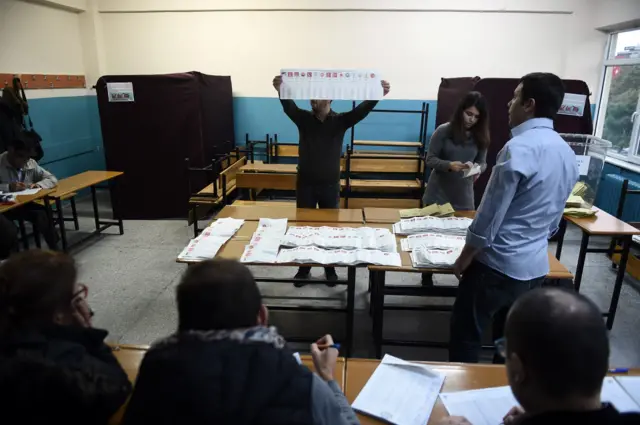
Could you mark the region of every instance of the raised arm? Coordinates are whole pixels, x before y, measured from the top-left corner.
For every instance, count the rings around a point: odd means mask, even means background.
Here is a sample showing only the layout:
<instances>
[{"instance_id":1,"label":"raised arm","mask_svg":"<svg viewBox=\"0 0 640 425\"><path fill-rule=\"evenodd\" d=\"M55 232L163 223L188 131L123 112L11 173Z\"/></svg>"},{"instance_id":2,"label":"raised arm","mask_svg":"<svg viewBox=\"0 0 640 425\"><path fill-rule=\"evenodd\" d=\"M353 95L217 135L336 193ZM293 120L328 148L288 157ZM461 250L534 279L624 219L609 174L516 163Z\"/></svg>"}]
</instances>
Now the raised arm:
<instances>
[{"instance_id":1,"label":"raised arm","mask_svg":"<svg viewBox=\"0 0 640 425\"><path fill-rule=\"evenodd\" d=\"M297 126L301 121L306 113L298 107L293 100L289 99L280 99L283 109L286 114ZM280 90L282 83L282 77L279 75L273 78L273 85L280 97Z\"/></svg>"}]
</instances>

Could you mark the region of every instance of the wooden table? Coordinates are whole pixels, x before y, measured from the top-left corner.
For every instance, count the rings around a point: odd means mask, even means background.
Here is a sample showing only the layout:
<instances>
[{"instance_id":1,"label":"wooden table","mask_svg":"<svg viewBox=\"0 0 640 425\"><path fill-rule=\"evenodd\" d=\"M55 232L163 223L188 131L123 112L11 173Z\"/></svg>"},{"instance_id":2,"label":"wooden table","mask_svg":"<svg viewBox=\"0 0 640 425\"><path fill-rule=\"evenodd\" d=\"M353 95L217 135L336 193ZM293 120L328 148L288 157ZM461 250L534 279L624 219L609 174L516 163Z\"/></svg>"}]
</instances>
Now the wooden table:
<instances>
[{"instance_id":1,"label":"wooden table","mask_svg":"<svg viewBox=\"0 0 640 425\"><path fill-rule=\"evenodd\" d=\"M254 206L244 205L227 205L217 214L216 218L223 218L230 217L248 220L257 221L261 218L286 218L291 221L301 222L305 221L312 222L353 223L364 223L362 209L307 209L297 208L293 205L274 206L274 205L265 206L259 205Z\"/></svg>"},{"instance_id":2,"label":"wooden table","mask_svg":"<svg viewBox=\"0 0 640 425\"><path fill-rule=\"evenodd\" d=\"M560 224L556 253L556 259L560 259L568 221L582 230L582 236L574 283L576 291L580 289L586 257L587 253L607 253L612 254L617 253L621 254L609 309L602 315L606 317L606 322L608 329L612 329L618 305L633 235L640 235L640 230L622 221L602 210L598 210L595 217L583 218L564 216ZM608 236L622 240L622 249L615 249L614 245L607 249L597 248L588 248L590 236Z\"/></svg>"},{"instance_id":3,"label":"wooden table","mask_svg":"<svg viewBox=\"0 0 640 425\"><path fill-rule=\"evenodd\" d=\"M24 205L37 200L42 199L48 196L55 190L53 189L40 189L36 194L30 195L21 195L16 197L16 202L9 204L0 204L0 214L7 212L13 209L18 208Z\"/></svg>"},{"instance_id":4,"label":"wooden table","mask_svg":"<svg viewBox=\"0 0 640 425\"><path fill-rule=\"evenodd\" d=\"M88 171L66 178L59 180L58 185L49 197L55 201L57 213L57 219L60 230L62 248L66 252L70 248L68 244L64 222L66 221L63 214L62 201L66 196L87 188L91 190L93 208L95 225L95 230L88 237L94 236L101 233L108 228L112 226L118 226L120 235L124 234L122 218L118 217L114 220L110 220L100 219L96 194L96 185L112 180L124 174L123 172L113 171ZM112 204L115 196L112 192Z\"/></svg>"},{"instance_id":5,"label":"wooden table","mask_svg":"<svg viewBox=\"0 0 640 425\"><path fill-rule=\"evenodd\" d=\"M250 163L241 167L240 170L242 172L265 173L276 173L293 174L297 173L297 164L261 163Z\"/></svg>"}]
</instances>

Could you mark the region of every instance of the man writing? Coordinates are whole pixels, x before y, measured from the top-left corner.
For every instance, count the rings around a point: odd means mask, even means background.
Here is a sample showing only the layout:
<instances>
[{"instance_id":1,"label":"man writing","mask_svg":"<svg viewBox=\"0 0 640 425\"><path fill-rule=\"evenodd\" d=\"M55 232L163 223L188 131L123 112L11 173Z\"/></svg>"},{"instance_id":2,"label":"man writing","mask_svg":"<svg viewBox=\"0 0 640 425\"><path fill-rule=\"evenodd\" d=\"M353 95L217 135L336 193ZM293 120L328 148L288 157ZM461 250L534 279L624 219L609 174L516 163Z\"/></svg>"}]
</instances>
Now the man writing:
<instances>
[{"instance_id":1,"label":"man writing","mask_svg":"<svg viewBox=\"0 0 640 425\"><path fill-rule=\"evenodd\" d=\"M454 271L460 282L451 320L449 360L455 362L478 362L482 333L494 317L507 310L517 297L532 288L540 286L549 270L548 257L548 238L556 232L568 197L579 176L575 155L570 147L553 128L553 120L564 99L564 87L559 77L548 73L533 73L523 77L514 92L513 98L509 103L509 121L513 137L499 153L484 195L473 222L468 230L465 247L454 265ZM504 323L503 319L493 327L500 333Z\"/></svg>"},{"instance_id":2,"label":"man writing","mask_svg":"<svg viewBox=\"0 0 640 425\"><path fill-rule=\"evenodd\" d=\"M284 111L297 127L299 131L299 156L296 195L296 204L298 208L339 208L340 194L340 161L344 136L346 131L366 117L377 105L378 101L364 101L353 110L345 113L335 113L331 108L332 100L311 100L312 111L303 110L298 107L293 100L280 99ZM295 277L297 279L308 279L310 275L310 267L300 267ZM328 281L338 280L334 267L325 267L325 274ZM273 86L279 93L283 78L279 75L273 79ZM390 84L382 80L383 95L387 95L390 90ZM295 283L296 288L305 284Z\"/></svg>"},{"instance_id":3,"label":"man writing","mask_svg":"<svg viewBox=\"0 0 640 425\"><path fill-rule=\"evenodd\" d=\"M504 425L591 424L597 425L640 424L640 413L619 413L614 406L601 400L603 381L608 370L609 350L608 332L597 306L583 295L557 288L543 288L531 291L517 300L509 312L505 329L505 338L497 342L498 351L506 358L506 372L512 392L521 407L514 407L504 418ZM440 425L468 425L469 421L460 417L451 417L443 420Z\"/></svg>"}]
</instances>

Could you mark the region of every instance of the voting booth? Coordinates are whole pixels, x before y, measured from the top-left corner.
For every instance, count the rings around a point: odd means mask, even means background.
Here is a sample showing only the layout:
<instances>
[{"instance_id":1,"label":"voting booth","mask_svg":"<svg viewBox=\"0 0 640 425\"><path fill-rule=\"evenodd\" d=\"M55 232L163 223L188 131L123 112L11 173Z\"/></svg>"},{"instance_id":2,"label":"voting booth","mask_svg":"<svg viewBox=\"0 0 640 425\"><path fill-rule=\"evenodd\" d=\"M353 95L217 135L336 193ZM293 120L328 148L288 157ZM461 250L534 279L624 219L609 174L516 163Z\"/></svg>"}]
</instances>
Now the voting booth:
<instances>
[{"instance_id":1,"label":"voting booth","mask_svg":"<svg viewBox=\"0 0 640 425\"><path fill-rule=\"evenodd\" d=\"M590 208L593 206L604 165L608 149L612 146L611 142L599 138L591 135L579 134L568 134L560 134L573 150L575 154L579 172L579 182L585 183L579 195L583 201L582 208Z\"/></svg>"}]
</instances>

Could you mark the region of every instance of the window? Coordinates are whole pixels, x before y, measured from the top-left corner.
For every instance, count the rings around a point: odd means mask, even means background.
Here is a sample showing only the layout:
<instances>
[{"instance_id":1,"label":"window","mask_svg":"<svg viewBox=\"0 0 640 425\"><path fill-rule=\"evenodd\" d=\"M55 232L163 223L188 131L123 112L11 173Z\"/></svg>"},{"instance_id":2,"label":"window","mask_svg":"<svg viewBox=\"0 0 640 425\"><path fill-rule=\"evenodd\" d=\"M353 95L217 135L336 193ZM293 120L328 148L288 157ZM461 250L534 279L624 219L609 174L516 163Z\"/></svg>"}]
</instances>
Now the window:
<instances>
[{"instance_id":1,"label":"window","mask_svg":"<svg viewBox=\"0 0 640 425\"><path fill-rule=\"evenodd\" d=\"M604 66L604 75L596 125L596 135L611 142L613 146L609 153L612 156L640 164L640 29L610 34Z\"/></svg>"}]
</instances>

